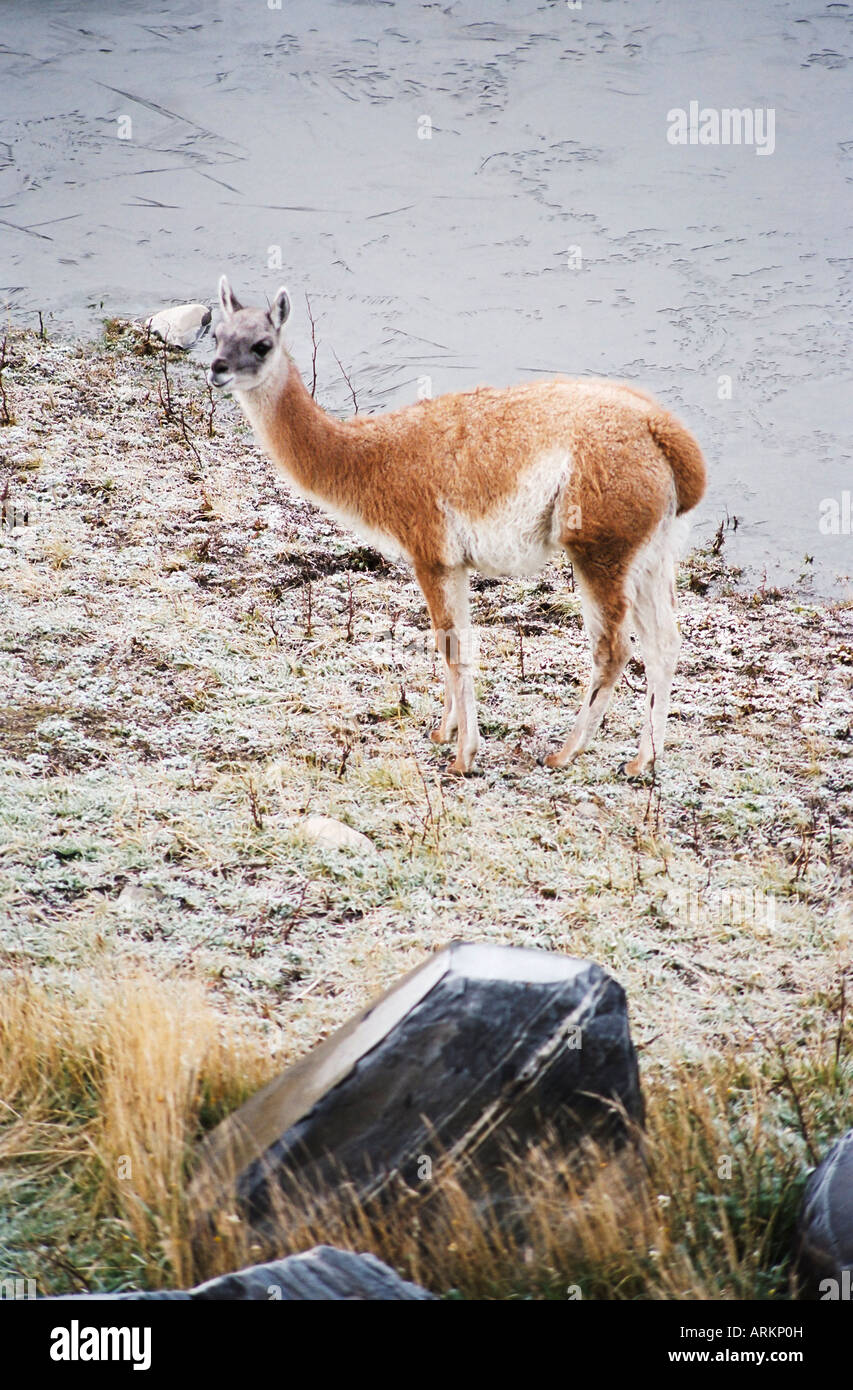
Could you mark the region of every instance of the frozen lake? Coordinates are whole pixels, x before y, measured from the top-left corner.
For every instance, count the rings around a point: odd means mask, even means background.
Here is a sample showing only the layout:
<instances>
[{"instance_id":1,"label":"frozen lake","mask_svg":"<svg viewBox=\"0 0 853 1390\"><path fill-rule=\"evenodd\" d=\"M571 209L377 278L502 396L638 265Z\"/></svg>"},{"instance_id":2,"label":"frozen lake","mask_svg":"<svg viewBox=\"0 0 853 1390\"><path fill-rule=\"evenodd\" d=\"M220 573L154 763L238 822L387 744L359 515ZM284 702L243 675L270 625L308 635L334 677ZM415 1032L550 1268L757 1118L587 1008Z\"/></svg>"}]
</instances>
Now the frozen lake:
<instances>
[{"instance_id":1,"label":"frozen lake","mask_svg":"<svg viewBox=\"0 0 853 1390\"><path fill-rule=\"evenodd\" d=\"M196 0L0 0L2 115L0 119L0 296L11 321L33 323L36 309L53 314L53 331L93 332L101 315L147 313L169 302L211 298L222 269L249 303L287 283L295 304L291 342L303 372L311 366L305 292L319 321L321 397L336 407L349 400L331 350L351 373L362 411L406 403L422 388L438 393L484 382L502 384L556 373L615 375L646 385L683 416L705 447L712 478L696 532L708 538L727 514L740 519L725 544L756 582L805 579L814 593L848 595L853 562L850 510L853 398L850 383L853 258L853 7L814 0L720 0L711 7L656 0L583 0L583 5L466 0L448 4L395 0L240 0L199 5ZM738 128L725 113L748 112Z\"/></svg>"}]
</instances>

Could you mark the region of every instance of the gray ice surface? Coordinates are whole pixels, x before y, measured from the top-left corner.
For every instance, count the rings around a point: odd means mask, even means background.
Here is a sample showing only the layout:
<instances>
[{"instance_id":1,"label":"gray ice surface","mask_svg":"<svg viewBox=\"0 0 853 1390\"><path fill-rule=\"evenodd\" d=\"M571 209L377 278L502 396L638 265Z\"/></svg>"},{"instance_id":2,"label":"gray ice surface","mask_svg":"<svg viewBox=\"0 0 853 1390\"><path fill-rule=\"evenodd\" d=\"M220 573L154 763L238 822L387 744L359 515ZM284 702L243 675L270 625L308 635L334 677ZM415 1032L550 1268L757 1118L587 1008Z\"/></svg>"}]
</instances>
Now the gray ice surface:
<instances>
[{"instance_id":1,"label":"gray ice surface","mask_svg":"<svg viewBox=\"0 0 853 1390\"><path fill-rule=\"evenodd\" d=\"M319 320L321 388L326 403L344 408L349 399L331 349L352 375L363 411L411 402L428 377L432 395L488 381L499 385L553 373L614 375L645 384L688 421L707 451L712 479L695 534L706 540L727 513L741 520L727 553L771 584L811 573L818 594L848 594L853 538L843 494L853 489L850 369L853 157L853 6L812 0L717 0L711 6L672 0L584 0L581 6L513 0L283 0L277 9L267 0L0 0L0 301L12 321L34 323L37 308L54 315L54 330L91 332L106 314L147 314L169 303L212 298L219 273L227 269L239 296L259 302L285 281L294 297L293 348L304 371L310 361L305 291ZM775 111L774 147L669 143L669 111L702 107ZM842 533L824 536L818 522L829 500L837 507Z\"/></svg>"}]
</instances>

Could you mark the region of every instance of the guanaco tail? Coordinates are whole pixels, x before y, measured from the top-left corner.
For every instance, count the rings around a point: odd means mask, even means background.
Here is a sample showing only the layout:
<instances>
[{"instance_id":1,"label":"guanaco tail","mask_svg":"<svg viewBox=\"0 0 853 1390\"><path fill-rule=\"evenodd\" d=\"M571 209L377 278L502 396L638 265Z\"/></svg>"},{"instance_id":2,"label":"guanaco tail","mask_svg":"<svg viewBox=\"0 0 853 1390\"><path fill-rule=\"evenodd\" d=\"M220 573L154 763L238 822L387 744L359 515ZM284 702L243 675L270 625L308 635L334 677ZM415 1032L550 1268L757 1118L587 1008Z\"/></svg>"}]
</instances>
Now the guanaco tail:
<instances>
[{"instance_id":1,"label":"guanaco tail","mask_svg":"<svg viewBox=\"0 0 853 1390\"><path fill-rule=\"evenodd\" d=\"M483 388L427 400L387 413L343 421L330 417L309 394L282 339L291 304L286 289L279 289L269 310L241 306L223 275L218 286L222 317L215 330L216 355L210 369L210 384L232 389L261 446L298 491L390 558L409 560L426 600L446 682L443 716L430 737L439 743L457 740L452 772L469 773L479 746L469 607L469 575L514 576L536 572L563 548L572 559L591 648L592 668L588 691L566 743L544 761L561 768L586 748L597 731L630 654L630 630L635 632L646 670L647 694L638 754L622 768L630 778L643 774L662 754L673 677L680 644L676 610L675 565L687 531L684 517L703 497L707 473L700 448L688 430L645 391L613 381L562 378L501 389Z\"/></svg>"}]
</instances>

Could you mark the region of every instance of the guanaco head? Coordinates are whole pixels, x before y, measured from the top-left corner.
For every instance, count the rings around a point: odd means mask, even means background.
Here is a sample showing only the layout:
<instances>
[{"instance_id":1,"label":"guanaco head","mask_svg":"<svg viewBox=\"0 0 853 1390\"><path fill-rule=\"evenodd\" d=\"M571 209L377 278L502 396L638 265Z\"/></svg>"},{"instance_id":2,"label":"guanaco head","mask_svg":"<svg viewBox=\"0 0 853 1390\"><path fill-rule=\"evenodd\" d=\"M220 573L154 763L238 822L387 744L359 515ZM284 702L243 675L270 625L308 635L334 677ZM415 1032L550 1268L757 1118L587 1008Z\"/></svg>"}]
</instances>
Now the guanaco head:
<instances>
[{"instance_id":1,"label":"guanaco head","mask_svg":"<svg viewBox=\"0 0 853 1390\"><path fill-rule=\"evenodd\" d=\"M245 308L238 302L224 274L219 281L219 297L222 316L213 333L217 353L207 374L211 385L245 391L255 389L265 381L280 376L287 360L284 349L282 330L290 312L290 301L286 288L279 289L269 309Z\"/></svg>"}]
</instances>

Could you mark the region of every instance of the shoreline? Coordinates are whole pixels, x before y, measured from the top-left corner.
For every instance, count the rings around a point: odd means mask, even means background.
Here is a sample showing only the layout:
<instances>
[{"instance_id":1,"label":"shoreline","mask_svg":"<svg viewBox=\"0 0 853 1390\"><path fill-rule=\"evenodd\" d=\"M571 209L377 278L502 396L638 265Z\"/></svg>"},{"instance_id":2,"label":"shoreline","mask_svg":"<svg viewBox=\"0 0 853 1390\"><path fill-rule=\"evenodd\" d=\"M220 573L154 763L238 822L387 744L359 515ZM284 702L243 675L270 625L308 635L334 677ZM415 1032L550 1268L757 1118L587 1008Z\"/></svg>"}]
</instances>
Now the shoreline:
<instances>
[{"instance_id":1,"label":"shoreline","mask_svg":"<svg viewBox=\"0 0 853 1390\"><path fill-rule=\"evenodd\" d=\"M745 593L761 593L835 606L853 602L853 552L848 570L812 571L813 556L803 555L797 577L785 578L782 573L768 576L768 564L730 556L731 547L738 549L740 529L758 531L768 523L754 520L747 522L723 500L715 516L709 515L710 501L706 497L697 509L688 549L721 554L721 563L714 571L714 580ZM32 311L17 322L10 319L5 333L11 338L24 339L33 337L61 352L95 356L120 342L140 352L146 336L142 321L126 317L93 316L92 331L82 332L70 323L45 325L41 314ZM211 345L207 328L189 352L168 347L168 360L178 376L198 374L197 386L204 390L203 374ZM816 544L820 525L836 523L835 537L850 528L851 497L842 490L841 496L825 498L815 518ZM322 377L318 384L323 405L331 413L345 418L352 412L351 387L340 378L324 384ZM550 375L600 376L600 372L551 372L544 369L527 369L527 379L544 379ZM381 393L375 404L368 404L368 413L400 408L411 402L398 399L388 406ZM296 358L299 371L310 359L311 343L300 342ZM795 565L779 553L772 568L794 575ZM162 343L153 337L144 353L155 357L162 352ZM613 378L637 385L627 377L617 373ZM671 406L677 415L680 409L677 403ZM38 320L38 327L23 321ZM460 390L476 389L471 385Z\"/></svg>"}]
</instances>

